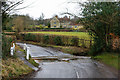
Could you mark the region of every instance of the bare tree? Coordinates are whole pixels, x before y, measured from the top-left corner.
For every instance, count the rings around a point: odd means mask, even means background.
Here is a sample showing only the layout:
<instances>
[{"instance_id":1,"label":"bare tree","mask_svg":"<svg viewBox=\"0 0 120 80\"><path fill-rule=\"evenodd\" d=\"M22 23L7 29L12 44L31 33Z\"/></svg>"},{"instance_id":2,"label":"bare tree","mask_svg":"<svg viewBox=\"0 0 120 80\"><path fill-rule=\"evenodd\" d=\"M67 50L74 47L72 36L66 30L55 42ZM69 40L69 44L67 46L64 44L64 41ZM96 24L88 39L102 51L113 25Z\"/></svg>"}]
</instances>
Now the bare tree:
<instances>
[{"instance_id":1,"label":"bare tree","mask_svg":"<svg viewBox=\"0 0 120 80\"><path fill-rule=\"evenodd\" d=\"M2 4L2 9L1 7L2 11L2 30L5 30L6 28L7 21L8 23L11 19L11 16L10 15L19 10L29 7L31 5L28 5L18 8L18 6L24 3L24 0L7 0L3 2L1 2Z\"/></svg>"},{"instance_id":2,"label":"bare tree","mask_svg":"<svg viewBox=\"0 0 120 80\"><path fill-rule=\"evenodd\" d=\"M44 24L44 19L45 15L42 13L39 18L38 21L39 26L40 24Z\"/></svg>"},{"instance_id":3,"label":"bare tree","mask_svg":"<svg viewBox=\"0 0 120 80\"><path fill-rule=\"evenodd\" d=\"M16 32L18 33L24 30L24 21L23 17L18 16L18 17L15 18L14 21L13 21Z\"/></svg>"}]
</instances>

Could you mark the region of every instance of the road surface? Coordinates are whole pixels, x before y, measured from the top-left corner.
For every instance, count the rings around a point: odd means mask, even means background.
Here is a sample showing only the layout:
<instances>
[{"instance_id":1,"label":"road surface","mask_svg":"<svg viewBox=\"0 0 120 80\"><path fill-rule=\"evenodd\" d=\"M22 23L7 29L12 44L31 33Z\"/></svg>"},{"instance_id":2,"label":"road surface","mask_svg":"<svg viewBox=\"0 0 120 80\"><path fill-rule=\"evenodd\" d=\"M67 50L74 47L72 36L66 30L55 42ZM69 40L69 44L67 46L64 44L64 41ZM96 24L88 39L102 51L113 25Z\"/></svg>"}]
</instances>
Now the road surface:
<instances>
[{"instance_id":1,"label":"road surface","mask_svg":"<svg viewBox=\"0 0 120 80\"><path fill-rule=\"evenodd\" d=\"M26 45L30 47L30 53L32 58L36 58L38 59L34 61L38 62L40 64L41 70L31 75L30 78L117 78L117 75L116 75L110 71L107 67L102 64L101 64L98 62L91 59L89 58L91 57L87 57L81 56L76 58L78 59L72 60L71 59L71 58L75 58L75 56L68 54L55 50L51 48L44 48L39 46L28 44ZM46 58L51 60L38 60L40 58L45 58L48 57L48 58ZM55 59L57 60L53 60L49 59L52 58L53 57L57 57L58 59L59 60ZM19 45L23 46L23 44L21 43L16 43ZM68 61L63 61L66 60Z\"/></svg>"}]
</instances>

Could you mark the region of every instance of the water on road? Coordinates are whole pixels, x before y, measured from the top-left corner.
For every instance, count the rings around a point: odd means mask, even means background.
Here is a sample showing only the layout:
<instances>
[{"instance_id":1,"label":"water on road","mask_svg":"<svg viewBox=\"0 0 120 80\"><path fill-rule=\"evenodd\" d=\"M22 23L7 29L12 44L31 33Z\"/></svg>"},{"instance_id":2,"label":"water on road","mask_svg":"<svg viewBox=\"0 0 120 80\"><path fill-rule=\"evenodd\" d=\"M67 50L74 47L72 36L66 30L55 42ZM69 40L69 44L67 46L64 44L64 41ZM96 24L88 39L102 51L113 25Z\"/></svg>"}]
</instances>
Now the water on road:
<instances>
[{"instance_id":1,"label":"water on road","mask_svg":"<svg viewBox=\"0 0 120 80\"><path fill-rule=\"evenodd\" d=\"M39 71L35 73L30 76L32 78L117 78L117 76L110 71L107 67L94 60L90 59L90 57L79 56L75 56L65 53L55 50L51 48L44 48L39 46L28 44L26 45L30 47L30 54L33 59L35 59L36 62L40 64L41 70L39 70ZM23 46L23 44L21 43L16 43L19 45Z\"/></svg>"}]
</instances>

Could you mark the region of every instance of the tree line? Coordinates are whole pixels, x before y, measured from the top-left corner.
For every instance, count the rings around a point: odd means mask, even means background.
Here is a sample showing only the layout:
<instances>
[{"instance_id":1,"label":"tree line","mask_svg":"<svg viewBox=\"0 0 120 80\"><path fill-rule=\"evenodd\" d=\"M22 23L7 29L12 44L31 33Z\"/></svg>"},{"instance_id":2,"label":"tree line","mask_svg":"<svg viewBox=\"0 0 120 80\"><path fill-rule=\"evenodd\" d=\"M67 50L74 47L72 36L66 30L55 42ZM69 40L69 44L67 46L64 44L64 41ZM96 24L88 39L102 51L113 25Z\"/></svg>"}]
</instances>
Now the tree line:
<instances>
[{"instance_id":1,"label":"tree line","mask_svg":"<svg viewBox=\"0 0 120 80\"><path fill-rule=\"evenodd\" d=\"M93 37L94 41L94 45L91 47L90 54L95 55L96 55L102 52L103 51L112 51L112 46L111 44L112 40L112 36L110 35L111 33L115 35L119 38L120 38L120 27L119 23L120 19L120 2L86 2L84 3L79 3L80 6L83 6L83 8L81 8L82 12L81 14L83 17L78 20L85 26L85 27L88 31L91 36ZM120 42L116 43L120 46ZM120 49L119 47L118 52Z\"/></svg>"}]
</instances>

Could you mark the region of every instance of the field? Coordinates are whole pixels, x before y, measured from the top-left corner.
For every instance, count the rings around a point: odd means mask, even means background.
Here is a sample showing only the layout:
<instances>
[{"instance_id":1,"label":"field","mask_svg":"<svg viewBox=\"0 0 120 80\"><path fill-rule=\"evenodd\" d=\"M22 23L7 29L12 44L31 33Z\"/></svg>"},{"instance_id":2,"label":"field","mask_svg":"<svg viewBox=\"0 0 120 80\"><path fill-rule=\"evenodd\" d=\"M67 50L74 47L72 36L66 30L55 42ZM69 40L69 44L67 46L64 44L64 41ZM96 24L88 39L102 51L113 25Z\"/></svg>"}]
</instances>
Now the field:
<instances>
[{"instance_id":1,"label":"field","mask_svg":"<svg viewBox=\"0 0 120 80\"><path fill-rule=\"evenodd\" d=\"M76 36L80 38L81 39L91 40L90 39L90 35L86 32L47 32L43 31L45 32L27 32L30 33L34 33L47 34L55 35L59 35L72 36Z\"/></svg>"}]
</instances>

